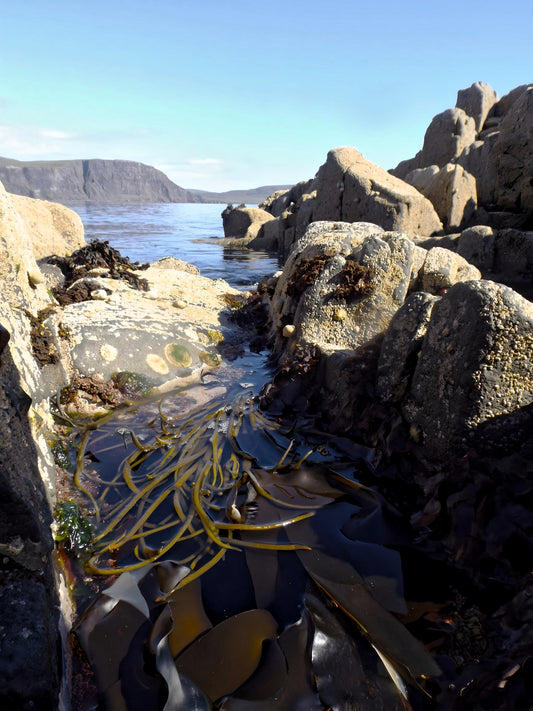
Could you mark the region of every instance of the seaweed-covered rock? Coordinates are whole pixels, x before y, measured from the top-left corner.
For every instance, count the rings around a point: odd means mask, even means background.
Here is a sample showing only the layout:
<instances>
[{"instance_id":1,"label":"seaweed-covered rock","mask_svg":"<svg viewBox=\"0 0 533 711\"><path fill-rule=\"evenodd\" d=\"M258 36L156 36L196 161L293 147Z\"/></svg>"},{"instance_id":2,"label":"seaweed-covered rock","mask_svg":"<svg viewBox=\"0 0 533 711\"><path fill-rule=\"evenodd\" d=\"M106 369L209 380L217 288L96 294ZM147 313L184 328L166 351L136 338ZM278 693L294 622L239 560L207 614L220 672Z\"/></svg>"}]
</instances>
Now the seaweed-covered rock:
<instances>
[{"instance_id":1,"label":"seaweed-covered rock","mask_svg":"<svg viewBox=\"0 0 533 711\"><path fill-rule=\"evenodd\" d=\"M293 350L297 343L304 346L318 345L326 351L363 348L374 339L384 333L397 309L403 304L408 293L418 288L436 294L459 281L479 278L481 273L456 254L440 247L426 251L400 232L385 231L378 226L370 223L316 222L311 224L305 234L295 245L278 280L272 299L271 313L277 351Z\"/></svg>"}]
</instances>

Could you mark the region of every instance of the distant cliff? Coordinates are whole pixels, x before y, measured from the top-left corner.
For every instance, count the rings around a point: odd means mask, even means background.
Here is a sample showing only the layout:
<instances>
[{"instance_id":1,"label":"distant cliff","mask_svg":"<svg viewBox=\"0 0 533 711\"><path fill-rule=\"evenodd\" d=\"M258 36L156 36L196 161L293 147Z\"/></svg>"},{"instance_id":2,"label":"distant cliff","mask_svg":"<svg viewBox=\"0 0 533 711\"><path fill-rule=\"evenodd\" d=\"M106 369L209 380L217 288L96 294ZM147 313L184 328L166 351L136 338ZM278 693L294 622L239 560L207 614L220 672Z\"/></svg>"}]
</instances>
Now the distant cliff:
<instances>
[{"instance_id":1,"label":"distant cliff","mask_svg":"<svg viewBox=\"0 0 533 711\"><path fill-rule=\"evenodd\" d=\"M8 192L31 197L59 202L64 201L81 201L118 202L122 201L141 202L195 202L194 197L189 195L187 191L176 185L162 172L150 166L137 162L118 160L102 160L96 159L82 160L23 162L1 158L0 163L0 180Z\"/></svg>"},{"instance_id":2,"label":"distant cliff","mask_svg":"<svg viewBox=\"0 0 533 711\"><path fill-rule=\"evenodd\" d=\"M238 202L259 203L280 186L266 186L262 188L216 193L198 190L187 190L175 184L161 171L153 167L134 161L90 159L86 160L42 161L23 162L0 157L0 180L7 192L57 202L95 201L100 202L153 202L157 203L212 202Z\"/></svg>"}]
</instances>

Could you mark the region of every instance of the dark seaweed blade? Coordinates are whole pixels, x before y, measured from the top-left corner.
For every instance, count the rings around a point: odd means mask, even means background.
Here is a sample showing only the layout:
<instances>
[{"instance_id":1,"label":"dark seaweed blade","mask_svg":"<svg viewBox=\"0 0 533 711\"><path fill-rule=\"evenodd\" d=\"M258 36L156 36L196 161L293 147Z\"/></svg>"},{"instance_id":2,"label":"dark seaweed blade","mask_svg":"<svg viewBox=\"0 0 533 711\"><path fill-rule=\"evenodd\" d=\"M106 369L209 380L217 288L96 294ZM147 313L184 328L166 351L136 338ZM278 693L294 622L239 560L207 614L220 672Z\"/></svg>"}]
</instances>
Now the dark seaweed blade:
<instances>
[{"instance_id":1,"label":"dark seaweed blade","mask_svg":"<svg viewBox=\"0 0 533 711\"><path fill-rule=\"evenodd\" d=\"M240 690L220 706L221 711L324 711L324 706L319 699L314 685L311 664L311 653L310 648L312 631L308 612L304 610L300 619L286 629L279 635L278 642L286 661L287 672L282 686L271 698L263 700L256 700L249 698L239 698Z\"/></svg>"},{"instance_id":2,"label":"dark seaweed blade","mask_svg":"<svg viewBox=\"0 0 533 711\"><path fill-rule=\"evenodd\" d=\"M374 651L357 629L346 629L351 621L344 619L322 600L318 589L316 594L307 592L305 603L312 617L314 628L314 634L312 646L312 665L318 691L320 698L325 705L335 711L352 711L357 708L366 711L400 711L405 708L398 696L396 689L388 674L380 674L381 662L377 659Z\"/></svg>"},{"instance_id":3,"label":"dark seaweed blade","mask_svg":"<svg viewBox=\"0 0 533 711\"><path fill-rule=\"evenodd\" d=\"M316 550L298 552L303 565L317 585L358 624L369 641L388 659L394 664L409 681L417 682L422 679L440 676L439 668L421 645L394 616L385 610L374 598L363 580L357 580L357 576L351 565Z\"/></svg>"},{"instance_id":4,"label":"dark seaweed blade","mask_svg":"<svg viewBox=\"0 0 533 711\"><path fill-rule=\"evenodd\" d=\"M175 659L178 672L195 682L212 701L232 693L248 679L257 667L261 659L263 642L267 639L275 639L278 624L269 612L256 609L246 611L232 617L217 625L195 641Z\"/></svg>"}]
</instances>

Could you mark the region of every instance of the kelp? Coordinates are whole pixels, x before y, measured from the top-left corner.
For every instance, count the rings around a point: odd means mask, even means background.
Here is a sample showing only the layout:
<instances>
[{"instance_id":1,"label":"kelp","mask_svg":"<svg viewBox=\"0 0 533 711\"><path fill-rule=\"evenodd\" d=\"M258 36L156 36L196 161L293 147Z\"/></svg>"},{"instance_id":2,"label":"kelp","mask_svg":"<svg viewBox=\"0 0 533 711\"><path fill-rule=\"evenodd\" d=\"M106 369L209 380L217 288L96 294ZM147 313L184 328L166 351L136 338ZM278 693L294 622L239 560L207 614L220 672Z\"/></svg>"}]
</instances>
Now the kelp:
<instances>
[{"instance_id":1,"label":"kelp","mask_svg":"<svg viewBox=\"0 0 533 711\"><path fill-rule=\"evenodd\" d=\"M95 529L92 554L85 569L97 576L113 576L113 581L83 614L75 630L94 670L103 708L109 711L221 709L228 711L281 711L297 709L409 709L413 697L423 696L426 679L439 675L437 665L395 616L406 612L400 554L390 546L406 536L393 511L369 484L372 474L363 451L315 431L284 429L283 423L264 414L250 392L242 392L231 400L214 400L178 415L170 414L173 397L161 400L157 410L122 410L84 433L75 471L75 482L85 494ZM349 460L347 450L365 457Z\"/></svg>"}]
</instances>

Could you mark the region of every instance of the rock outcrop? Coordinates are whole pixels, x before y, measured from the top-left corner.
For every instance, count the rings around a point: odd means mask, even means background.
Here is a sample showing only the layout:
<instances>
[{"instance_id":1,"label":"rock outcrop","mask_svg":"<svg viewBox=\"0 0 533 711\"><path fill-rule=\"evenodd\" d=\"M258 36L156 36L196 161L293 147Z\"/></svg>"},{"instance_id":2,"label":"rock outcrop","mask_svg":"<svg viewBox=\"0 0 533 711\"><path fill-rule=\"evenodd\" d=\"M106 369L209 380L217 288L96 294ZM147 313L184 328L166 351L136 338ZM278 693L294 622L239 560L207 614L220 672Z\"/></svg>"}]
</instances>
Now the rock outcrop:
<instances>
[{"instance_id":1,"label":"rock outcrop","mask_svg":"<svg viewBox=\"0 0 533 711\"><path fill-rule=\"evenodd\" d=\"M13 198L0 183L0 256L0 277L2 284L2 292L3 301L10 305L35 311L49 303L49 297L46 291L43 276L37 265L33 249L33 243L31 234L28 230L29 225L19 213L15 207Z\"/></svg>"},{"instance_id":2,"label":"rock outcrop","mask_svg":"<svg viewBox=\"0 0 533 711\"><path fill-rule=\"evenodd\" d=\"M22 220L26 231L31 239L32 250L36 260L53 255L62 256L69 254L85 245L84 230L81 219L77 213L59 204L17 195L11 195L12 204Z\"/></svg>"},{"instance_id":3,"label":"rock outcrop","mask_svg":"<svg viewBox=\"0 0 533 711\"><path fill-rule=\"evenodd\" d=\"M447 164L460 166L475 179L478 205L478 210L463 220L463 227L481 223L495 228L518 227L529 229L533 219L533 84L518 87L498 101L496 93L486 83L478 82L467 89L458 91L456 108L446 110L434 118L425 134L423 149L413 158L402 162L390 173L415 185L419 179L412 173L436 164L440 169ZM437 197L437 206L441 198Z\"/></svg>"},{"instance_id":4,"label":"rock outcrop","mask_svg":"<svg viewBox=\"0 0 533 711\"><path fill-rule=\"evenodd\" d=\"M477 208L477 191L475 179L461 166L449 162L440 168L436 165L412 171L405 176L405 181L413 186L418 190L432 203L441 221L445 232L451 232L460 228L464 225L469 224L474 216Z\"/></svg>"},{"instance_id":5,"label":"rock outcrop","mask_svg":"<svg viewBox=\"0 0 533 711\"><path fill-rule=\"evenodd\" d=\"M261 208L249 208L242 206L234 208L230 205L221 213L225 238L231 238L242 239L243 246L247 246L247 244L256 238L262 225L274 219L272 215Z\"/></svg>"},{"instance_id":6,"label":"rock outcrop","mask_svg":"<svg viewBox=\"0 0 533 711\"><path fill-rule=\"evenodd\" d=\"M508 287L480 279L480 271L456 253L438 246L425 250L403 234L365 223L314 222L294 247L275 286L270 303L274 347L283 361L301 349L319 348L322 355L323 379L321 385L324 411L328 410L333 427L350 432L362 402L359 387L384 401L397 403L409 427L429 458L447 457L471 446L486 447L491 440L508 449L514 443L512 431L519 439L531 424L533 320L532 304Z\"/></svg>"},{"instance_id":7,"label":"rock outcrop","mask_svg":"<svg viewBox=\"0 0 533 711\"><path fill-rule=\"evenodd\" d=\"M407 234L428 236L440 232L443 228L431 203L416 191L384 170L368 161L355 148L341 147L329 152L326 162L318 171L316 183L317 195L313 212L313 220L340 220L348 222L366 221L378 224L384 229L401 231Z\"/></svg>"}]
</instances>

